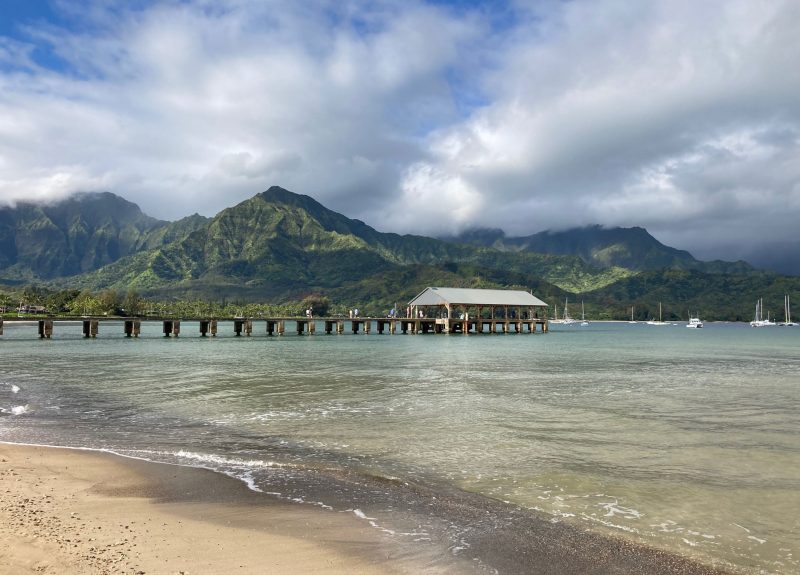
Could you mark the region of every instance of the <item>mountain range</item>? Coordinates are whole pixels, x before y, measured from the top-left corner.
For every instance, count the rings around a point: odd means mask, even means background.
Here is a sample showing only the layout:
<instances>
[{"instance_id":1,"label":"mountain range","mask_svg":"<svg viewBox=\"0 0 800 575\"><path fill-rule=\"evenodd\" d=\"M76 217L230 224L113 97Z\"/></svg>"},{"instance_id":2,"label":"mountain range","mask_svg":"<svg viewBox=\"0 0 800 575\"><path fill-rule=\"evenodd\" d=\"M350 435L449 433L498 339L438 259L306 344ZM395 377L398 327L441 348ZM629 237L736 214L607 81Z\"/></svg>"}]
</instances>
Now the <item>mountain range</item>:
<instances>
[{"instance_id":1,"label":"mountain range","mask_svg":"<svg viewBox=\"0 0 800 575\"><path fill-rule=\"evenodd\" d=\"M392 302L406 301L430 284L469 287L512 287L530 289L547 302L584 299L590 312L607 317L628 316L631 304L642 314L651 314L660 300L679 317L689 308L720 319L745 319L757 297L782 299L784 293L799 292L800 279L758 270L744 262L701 262L686 252L663 245L642 228L605 228L594 226L559 232L544 232L525 237L508 237L500 230L473 230L457 237L437 238L379 232L365 223L331 211L312 198L274 187L208 218L196 214L172 223L146 216L136 205L112 193L80 194L51 205L24 203L0 209L0 284L17 285L32 283L87 289L135 289L147 297L289 301L315 293L378 313Z\"/></svg>"}]
</instances>

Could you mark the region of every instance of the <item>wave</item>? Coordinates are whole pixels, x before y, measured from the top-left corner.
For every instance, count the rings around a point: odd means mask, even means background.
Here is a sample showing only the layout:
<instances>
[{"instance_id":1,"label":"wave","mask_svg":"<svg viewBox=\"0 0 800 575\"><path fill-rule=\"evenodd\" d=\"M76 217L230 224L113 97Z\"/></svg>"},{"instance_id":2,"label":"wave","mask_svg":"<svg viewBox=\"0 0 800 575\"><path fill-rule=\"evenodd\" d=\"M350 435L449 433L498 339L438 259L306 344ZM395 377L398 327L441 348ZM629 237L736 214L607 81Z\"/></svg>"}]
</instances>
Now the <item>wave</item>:
<instances>
[{"instance_id":1,"label":"wave","mask_svg":"<svg viewBox=\"0 0 800 575\"><path fill-rule=\"evenodd\" d=\"M0 382L0 385L7 387L9 387L12 393L17 394L21 389L20 387L14 384L9 383L5 382Z\"/></svg>"},{"instance_id":2,"label":"wave","mask_svg":"<svg viewBox=\"0 0 800 575\"><path fill-rule=\"evenodd\" d=\"M26 405L22 405L11 407L10 409L0 408L0 414L15 415L21 415L29 411L29 407L26 403Z\"/></svg>"}]
</instances>

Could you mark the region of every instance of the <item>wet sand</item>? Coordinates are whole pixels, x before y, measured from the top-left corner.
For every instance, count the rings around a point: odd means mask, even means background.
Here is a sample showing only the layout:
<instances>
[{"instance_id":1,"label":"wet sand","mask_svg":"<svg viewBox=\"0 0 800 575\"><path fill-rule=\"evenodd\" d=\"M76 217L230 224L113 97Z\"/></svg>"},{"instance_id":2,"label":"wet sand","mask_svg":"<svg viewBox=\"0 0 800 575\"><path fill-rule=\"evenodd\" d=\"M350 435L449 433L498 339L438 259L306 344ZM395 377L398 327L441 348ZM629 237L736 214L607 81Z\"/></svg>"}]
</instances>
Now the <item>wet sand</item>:
<instances>
[{"instance_id":1,"label":"wet sand","mask_svg":"<svg viewBox=\"0 0 800 575\"><path fill-rule=\"evenodd\" d=\"M413 572L391 558L391 549L378 533L349 516L275 502L249 490L241 482L209 471L129 460L104 453L0 444L0 574L43 574L260 573L350 573L371 575Z\"/></svg>"},{"instance_id":2,"label":"wet sand","mask_svg":"<svg viewBox=\"0 0 800 575\"><path fill-rule=\"evenodd\" d=\"M664 552L591 533L489 499L455 490L449 494L410 484L392 485L345 472L328 476L324 483L335 488L320 501L336 493L362 494L359 506L369 515L370 502L391 510L398 524L426 525L429 541L418 542L383 532L358 519L353 510L331 511L308 505L290 504L252 491L240 481L210 471L135 460L97 452L0 444L0 574L168 573L381 574L418 573L456 575L478 573L523 574L613 574L720 575L722 571ZM453 551L451 534L455 527L463 536L464 550Z\"/></svg>"}]
</instances>

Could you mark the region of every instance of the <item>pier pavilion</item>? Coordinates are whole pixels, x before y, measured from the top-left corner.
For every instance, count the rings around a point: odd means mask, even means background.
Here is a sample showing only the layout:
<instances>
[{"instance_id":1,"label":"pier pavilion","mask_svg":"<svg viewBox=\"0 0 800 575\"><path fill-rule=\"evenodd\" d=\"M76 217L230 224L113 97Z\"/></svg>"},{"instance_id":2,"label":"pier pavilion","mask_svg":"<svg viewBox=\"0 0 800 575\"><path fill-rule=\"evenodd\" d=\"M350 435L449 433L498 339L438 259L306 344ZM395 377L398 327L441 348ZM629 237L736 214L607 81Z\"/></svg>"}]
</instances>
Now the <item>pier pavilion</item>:
<instances>
[{"instance_id":1,"label":"pier pavilion","mask_svg":"<svg viewBox=\"0 0 800 575\"><path fill-rule=\"evenodd\" d=\"M543 333L548 331L547 314L547 304L530 293L520 290L476 289L464 288L428 287L408 303L407 315L413 318L435 318L435 332L483 332L487 327L492 334L501 326L504 333L508 333L512 326L516 332L522 332L526 324L530 332L535 332L537 323L541 325Z\"/></svg>"}]
</instances>

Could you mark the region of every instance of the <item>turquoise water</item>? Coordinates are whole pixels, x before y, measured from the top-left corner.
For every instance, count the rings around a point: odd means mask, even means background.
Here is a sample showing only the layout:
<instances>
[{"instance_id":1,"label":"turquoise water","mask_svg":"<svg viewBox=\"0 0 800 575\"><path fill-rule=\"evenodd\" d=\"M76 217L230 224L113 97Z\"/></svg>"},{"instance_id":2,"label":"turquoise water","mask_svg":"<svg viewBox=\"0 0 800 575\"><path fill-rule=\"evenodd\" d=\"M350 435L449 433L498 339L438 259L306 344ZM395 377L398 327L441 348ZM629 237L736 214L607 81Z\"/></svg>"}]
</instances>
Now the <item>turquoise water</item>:
<instances>
[{"instance_id":1,"label":"turquoise water","mask_svg":"<svg viewBox=\"0 0 800 575\"><path fill-rule=\"evenodd\" d=\"M346 492L327 501L303 490L302 474L326 469L343 470L446 489L454 487L524 507L553 519L659 547L743 573L796 573L800 571L800 328L754 329L738 324L707 324L703 330L596 322L587 327L553 325L548 335L319 335L268 337L256 322L254 337L234 338L232 325L220 324L220 338L199 339L197 324L184 322L179 339L163 339L158 324L145 324L140 339L124 339L121 325L102 324L98 340L82 340L79 324L57 324L53 340L37 340L35 325L7 325L0 341L0 441L101 448L151 459L211 467L241 478L256 489L325 506L348 505ZM379 526L392 531L392 513L388 509Z\"/></svg>"}]
</instances>

